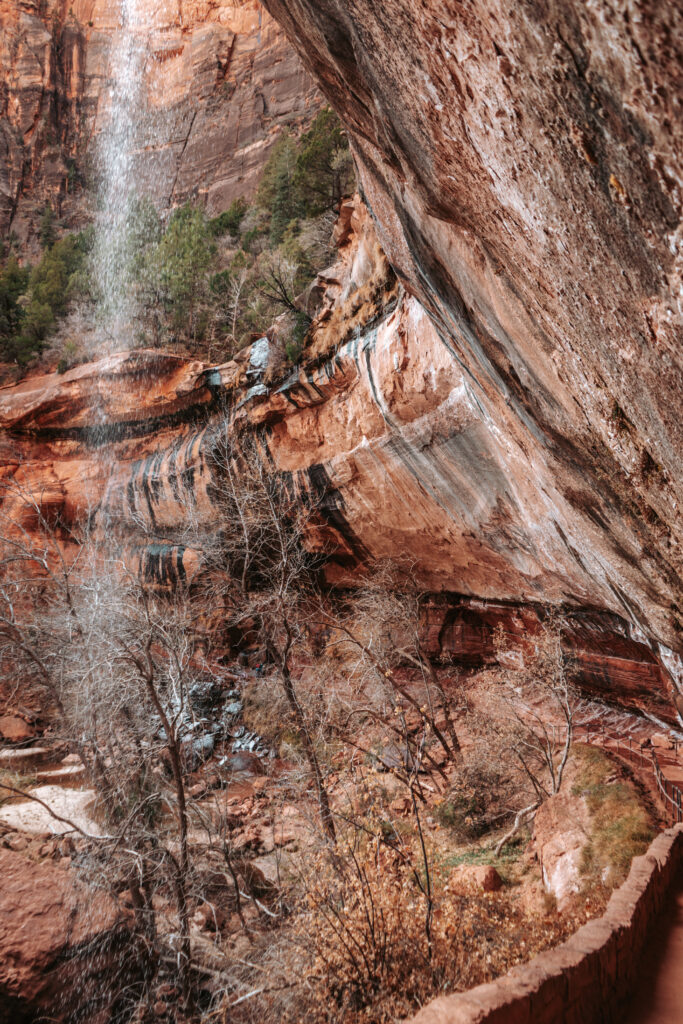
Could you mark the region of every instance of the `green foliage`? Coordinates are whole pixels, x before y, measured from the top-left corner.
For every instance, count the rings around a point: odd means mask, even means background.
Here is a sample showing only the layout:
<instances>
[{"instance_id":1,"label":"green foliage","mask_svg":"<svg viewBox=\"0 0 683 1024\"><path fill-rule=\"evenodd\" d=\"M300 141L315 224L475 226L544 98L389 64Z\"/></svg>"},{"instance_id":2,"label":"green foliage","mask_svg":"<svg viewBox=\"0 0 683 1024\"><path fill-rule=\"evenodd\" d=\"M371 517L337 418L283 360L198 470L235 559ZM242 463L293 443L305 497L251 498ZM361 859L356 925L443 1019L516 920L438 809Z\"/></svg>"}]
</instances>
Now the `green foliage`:
<instances>
[{"instance_id":1,"label":"green foliage","mask_svg":"<svg viewBox=\"0 0 683 1024\"><path fill-rule=\"evenodd\" d=\"M252 253L253 251L254 242L260 237L262 237L263 231L258 227L253 227L244 234L242 241L242 247L245 252Z\"/></svg>"},{"instance_id":2,"label":"green foliage","mask_svg":"<svg viewBox=\"0 0 683 1024\"><path fill-rule=\"evenodd\" d=\"M282 166L275 177L273 198L270 208L270 239L271 245L276 246L281 242L287 226L296 218L301 205L293 185L293 176L287 166Z\"/></svg>"},{"instance_id":3,"label":"green foliage","mask_svg":"<svg viewBox=\"0 0 683 1024\"><path fill-rule=\"evenodd\" d=\"M50 205L47 204L41 218L39 230L39 239L42 249L46 250L52 247L56 240L55 214Z\"/></svg>"},{"instance_id":4,"label":"green foliage","mask_svg":"<svg viewBox=\"0 0 683 1024\"><path fill-rule=\"evenodd\" d=\"M191 312L204 288L205 275L212 264L216 251L203 210L187 204L174 212L160 241L156 253L156 259L163 298L167 309L172 311L175 324L180 324Z\"/></svg>"},{"instance_id":5,"label":"green foliage","mask_svg":"<svg viewBox=\"0 0 683 1024\"><path fill-rule=\"evenodd\" d=\"M135 197L130 201L126 222L126 244L133 275L137 271L150 247L159 243L163 234L163 228L161 219L152 201L147 197Z\"/></svg>"},{"instance_id":6,"label":"green foliage","mask_svg":"<svg viewBox=\"0 0 683 1024\"><path fill-rule=\"evenodd\" d=\"M319 112L310 129L301 139L293 182L296 193L301 196L306 216L315 216L336 205L353 184L353 166L346 134L337 115L327 106Z\"/></svg>"},{"instance_id":7,"label":"green foliage","mask_svg":"<svg viewBox=\"0 0 683 1024\"><path fill-rule=\"evenodd\" d=\"M315 217L335 206L346 192L352 188L354 182L353 167L346 135L336 114L329 108L323 108L316 117L309 131L297 142L291 134L284 132L274 146L263 173L256 199L257 205L268 212L270 218L269 237L272 247L281 244L290 224L300 218Z\"/></svg>"},{"instance_id":8,"label":"green foliage","mask_svg":"<svg viewBox=\"0 0 683 1024\"><path fill-rule=\"evenodd\" d=\"M69 338L64 343L62 349L62 354L57 364L56 370L58 374L62 374L66 372L78 362L79 346L75 338Z\"/></svg>"},{"instance_id":9,"label":"green foliage","mask_svg":"<svg viewBox=\"0 0 683 1024\"><path fill-rule=\"evenodd\" d=\"M131 287L140 305L143 342L161 345L180 342L200 347L208 358L218 354L223 358L257 334L262 334L285 309L293 315L293 327L285 343L287 358L294 363L300 358L310 319L299 306L299 297L320 267L320 244L313 241L315 218L331 208L354 182L345 133L332 110L324 109L301 140L285 130L272 148L252 207L242 198L235 199L226 211L209 220L199 207L188 204L173 213L164 229L151 203L139 202L133 211L128 242ZM234 252L235 241L240 243L240 251Z\"/></svg>"},{"instance_id":10,"label":"green foliage","mask_svg":"<svg viewBox=\"0 0 683 1024\"><path fill-rule=\"evenodd\" d=\"M25 291L28 284L29 270L20 266L16 257L12 254L0 271L0 348L4 349L17 332L23 318L24 312L19 300Z\"/></svg>"},{"instance_id":11,"label":"green foliage","mask_svg":"<svg viewBox=\"0 0 683 1024\"><path fill-rule=\"evenodd\" d=\"M257 192L256 203L260 208L271 212L282 189L285 181L292 182L295 173L298 153L298 148L296 140L289 132L284 131L272 149L268 160L264 168Z\"/></svg>"},{"instance_id":12,"label":"green foliage","mask_svg":"<svg viewBox=\"0 0 683 1024\"><path fill-rule=\"evenodd\" d=\"M608 882L610 887L618 885L626 878L632 859L644 853L655 834L650 814L634 788L621 778L615 764L604 751L597 748L576 746L572 752L578 763L577 777L572 792L585 797L591 816L591 831L589 840L582 853L581 872L595 884Z\"/></svg>"},{"instance_id":13,"label":"green foliage","mask_svg":"<svg viewBox=\"0 0 683 1024\"><path fill-rule=\"evenodd\" d=\"M494 865L499 872L504 877L503 867L506 863L509 866L519 860L530 838L529 830L522 830L513 840L503 846L500 855L496 856L494 845L469 846L456 852L439 858L436 865L440 873L445 874L454 868L463 865Z\"/></svg>"},{"instance_id":14,"label":"green foliage","mask_svg":"<svg viewBox=\"0 0 683 1024\"><path fill-rule=\"evenodd\" d=\"M295 320L291 340L285 345L286 355L290 363L294 364L298 362L302 354L304 341L307 333L311 324L311 319L306 312L298 312L295 316Z\"/></svg>"},{"instance_id":15,"label":"green foliage","mask_svg":"<svg viewBox=\"0 0 683 1024\"><path fill-rule=\"evenodd\" d=\"M331 208L354 182L346 136L335 114L327 108L319 113L309 131L300 139L285 130L273 146L253 205L238 197L218 216L208 220L201 207L189 203L174 211L165 224L150 199L132 198L127 214L125 244L106 254L120 278L123 294L135 298L139 312L139 339L142 344L189 344L207 357L224 357L266 330L283 311L291 313L291 331L284 341L288 360L299 361L310 322L299 298L327 256L316 219ZM40 352L74 299L98 299L87 255L93 247L93 229L57 240L55 212L47 205L40 221L41 260L31 269L20 266L15 256L8 256L0 269L0 358L25 364ZM73 190L81 180L74 160L68 169L68 189ZM73 364L73 357L62 353L60 373Z\"/></svg>"},{"instance_id":16,"label":"green foliage","mask_svg":"<svg viewBox=\"0 0 683 1024\"><path fill-rule=\"evenodd\" d=\"M234 236L238 236L242 219L247 211L248 205L246 201L242 198L236 198L231 204L229 208L218 216L209 221L209 229L211 234L215 237L221 237L227 234Z\"/></svg>"},{"instance_id":17,"label":"green foliage","mask_svg":"<svg viewBox=\"0 0 683 1024\"><path fill-rule=\"evenodd\" d=\"M211 229L203 210L188 203L173 212L163 233L156 214L144 209L131 227L129 244L133 253L134 282L142 308L155 319L155 329L157 333L162 329L176 333L187 333L195 340L202 335L203 319L200 308L209 290L208 274L213 269L216 247Z\"/></svg>"},{"instance_id":18,"label":"green foliage","mask_svg":"<svg viewBox=\"0 0 683 1024\"><path fill-rule=\"evenodd\" d=\"M64 314L71 299L87 291L89 285L85 268L87 255L92 245L92 229L78 234L73 234L53 243L43 254L39 263L30 271L19 267L15 258L10 258L0 276L0 355L5 359L25 364L36 354L40 352L46 340L55 327L58 319Z\"/></svg>"}]
</instances>

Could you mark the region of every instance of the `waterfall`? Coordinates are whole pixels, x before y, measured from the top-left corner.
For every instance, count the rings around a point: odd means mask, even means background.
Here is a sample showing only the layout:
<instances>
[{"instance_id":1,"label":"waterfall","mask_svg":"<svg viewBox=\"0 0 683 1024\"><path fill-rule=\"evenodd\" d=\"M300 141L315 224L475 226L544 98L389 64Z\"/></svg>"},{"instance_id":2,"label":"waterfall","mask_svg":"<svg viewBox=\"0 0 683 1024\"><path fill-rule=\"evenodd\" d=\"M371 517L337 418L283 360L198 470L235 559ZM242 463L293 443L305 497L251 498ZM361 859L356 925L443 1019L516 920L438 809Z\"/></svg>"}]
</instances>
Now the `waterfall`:
<instances>
[{"instance_id":1,"label":"waterfall","mask_svg":"<svg viewBox=\"0 0 683 1024\"><path fill-rule=\"evenodd\" d=\"M131 289L130 256L131 203L142 187L137 178L141 127L144 123L145 103L144 72L147 48L143 20L143 0L120 0L120 29L113 34L109 71L109 93L96 146L95 158L98 178L98 202L93 268L98 295L98 319L105 351L132 346L134 342L135 299Z\"/></svg>"}]
</instances>

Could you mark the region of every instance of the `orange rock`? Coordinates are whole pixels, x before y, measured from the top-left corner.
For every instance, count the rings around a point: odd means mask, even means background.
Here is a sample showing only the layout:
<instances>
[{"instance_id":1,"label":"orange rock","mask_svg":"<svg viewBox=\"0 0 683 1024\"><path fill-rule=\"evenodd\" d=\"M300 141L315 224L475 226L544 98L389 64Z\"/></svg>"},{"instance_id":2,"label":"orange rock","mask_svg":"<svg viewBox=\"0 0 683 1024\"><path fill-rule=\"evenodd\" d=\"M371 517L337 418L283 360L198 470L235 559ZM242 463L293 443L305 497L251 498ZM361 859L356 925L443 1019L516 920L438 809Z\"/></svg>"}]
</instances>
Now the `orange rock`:
<instances>
[{"instance_id":1,"label":"orange rock","mask_svg":"<svg viewBox=\"0 0 683 1024\"><path fill-rule=\"evenodd\" d=\"M457 867L452 873L451 878L456 882L462 882L474 884L485 892L494 892L500 890L503 884L500 875L494 866L490 865L468 865L464 864Z\"/></svg>"},{"instance_id":2,"label":"orange rock","mask_svg":"<svg viewBox=\"0 0 683 1024\"><path fill-rule=\"evenodd\" d=\"M502 886L502 880L494 866L479 865L475 866L471 869L471 876L476 883L486 892L498 891Z\"/></svg>"},{"instance_id":3,"label":"orange rock","mask_svg":"<svg viewBox=\"0 0 683 1024\"><path fill-rule=\"evenodd\" d=\"M154 192L161 205L178 205L199 192L205 196L210 215L226 209L235 197L253 195L263 167L283 124L297 130L310 123L322 100L280 27L256 0L236 3L232 0L185 0L180 15L178 4L154 1L138 9L148 57L142 87L153 114L154 140L146 140L138 152L140 179L154 181ZM68 177L75 155L106 126L107 106L102 85L108 74L108 56L115 33L120 31L119 4L116 0L77 0L67 5L60 0L4 2L0 3L0 73L4 97L0 127L3 159L0 165L0 233L5 235L9 221L20 240L36 243L36 228L46 200L72 223L86 220L82 189ZM53 126L59 110L58 130Z\"/></svg>"},{"instance_id":4,"label":"orange rock","mask_svg":"<svg viewBox=\"0 0 683 1024\"><path fill-rule=\"evenodd\" d=\"M115 903L102 894L88 891L74 882L67 870L59 869L49 860L36 865L17 853L0 849L0 875L3 881L0 891L0 1019L8 1021L47 1015L60 1024L67 1024L80 1007L94 1000L94 1005L104 1009L116 998L119 972L125 971L125 983L130 983L130 973L140 955L131 949L125 957L121 953L130 940L130 935Z\"/></svg>"},{"instance_id":5,"label":"orange rock","mask_svg":"<svg viewBox=\"0 0 683 1024\"><path fill-rule=\"evenodd\" d=\"M641 625L661 623L668 585L663 575L641 592L641 561L623 559L603 515L598 526L557 489L553 467L528 439L515 445L504 441L497 420L486 413L462 367L417 299L398 291L365 208L358 198L343 203L338 232L341 251L335 267L318 277L317 307L323 320L310 349L314 362L292 370L278 362L277 345L266 338L238 353L229 364L213 368L158 351L120 353L61 375L49 375L0 390L0 420L11 433L11 446L0 470L8 490L3 503L6 518L33 530L36 512L13 487L38 495L44 515L79 527L97 501L127 532L123 555L151 586L170 587L195 575L201 563L200 552L168 540L186 530L188 506L207 528L215 525L211 460L211 432L260 432L274 465L303 492L324 495L324 514L307 536L309 547L329 553L329 582L349 582L360 562L409 554L422 588L444 594L427 609L426 623L431 651L475 667L495 659L493 636L498 625L523 645L539 628L538 611L528 600L589 602L591 612L565 616L565 638L575 653L584 686L600 695L675 721L664 663L643 636L634 640L619 613L618 589L640 595ZM89 428L103 410L110 424L111 440L93 452ZM229 414L217 412L207 383L231 396ZM586 549L581 560L565 542L568 536L584 538ZM159 542L148 544L145 527Z\"/></svg>"},{"instance_id":6,"label":"orange rock","mask_svg":"<svg viewBox=\"0 0 683 1024\"><path fill-rule=\"evenodd\" d=\"M591 604L624 615L680 654L683 649L678 626L683 518L680 514L683 365L681 334L683 255L680 203L668 169L678 167L683 146L683 120L677 116L681 46L671 47L671 4L653 4L634 31L625 19L607 17L607 4L568 0L561 5L567 31L558 41L556 6L522 7L493 0L424 0L417 9L405 0L296 0L265 0L346 125L382 247L410 295L391 323L379 323L376 335L362 332L355 350L359 380L348 392L335 428L323 411L287 416L278 429L278 445L289 454L293 420L308 421L311 439L333 480L343 482L342 506L359 543L383 554L402 552L436 573L447 566L467 594ZM600 97L586 93L584 66L600 79ZM367 499L372 475L385 513ZM548 125L564 124L563 145ZM627 96L628 116L606 114L622 108ZM364 390L374 385L376 404Z\"/></svg>"},{"instance_id":7,"label":"orange rock","mask_svg":"<svg viewBox=\"0 0 683 1024\"><path fill-rule=\"evenodd\" d=\"M24 719L14 715L5 715L0 717L0 738L13 743L22 742L31 738L35 735L35 729L28 723Z\"/></svg>"}]
</instances>

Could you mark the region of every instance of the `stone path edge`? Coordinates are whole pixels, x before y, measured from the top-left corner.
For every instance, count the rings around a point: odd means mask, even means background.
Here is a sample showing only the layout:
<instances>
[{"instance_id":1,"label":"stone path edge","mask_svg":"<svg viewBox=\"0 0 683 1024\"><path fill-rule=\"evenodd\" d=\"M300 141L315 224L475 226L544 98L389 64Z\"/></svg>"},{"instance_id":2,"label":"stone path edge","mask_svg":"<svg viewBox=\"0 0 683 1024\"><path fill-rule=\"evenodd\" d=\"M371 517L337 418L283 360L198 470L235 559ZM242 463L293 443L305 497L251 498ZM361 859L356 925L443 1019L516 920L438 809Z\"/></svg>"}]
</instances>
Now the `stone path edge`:
<instances>
[{"instance_id":1,"label":"stone path edge","mask_svg":"<svg viewBox=\"0 0 683 1024\"><path fill-rule=\"evenodd\" d=\"M435 999L409 1020L406 1024L599 1024L609 1024L622 1018L624 1003L637 983L640 958L652 925L663 906L665 898L683 861L683 823L659 834L644 855L634 858L628 877L621 887L613 892L603 916L588 922L561 945L545 951L492 982L480 985L468 991Z\"/></svg>"}]
</instances>

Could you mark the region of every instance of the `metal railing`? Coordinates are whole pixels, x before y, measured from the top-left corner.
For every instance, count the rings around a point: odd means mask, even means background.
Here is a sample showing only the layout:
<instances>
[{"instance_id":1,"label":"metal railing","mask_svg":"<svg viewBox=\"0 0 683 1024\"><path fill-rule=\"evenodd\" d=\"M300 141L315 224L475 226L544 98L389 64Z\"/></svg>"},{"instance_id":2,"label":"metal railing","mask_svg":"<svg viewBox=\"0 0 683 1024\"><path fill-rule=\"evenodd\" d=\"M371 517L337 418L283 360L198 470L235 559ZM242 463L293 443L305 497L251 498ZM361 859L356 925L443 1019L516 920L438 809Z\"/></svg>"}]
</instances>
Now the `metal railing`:
<instances>
[{"instance_id":1,"label":"metal railing","mask_svg":"<svg viewBox=\"0 0 683 1024\"><path fill-rule=\"evenodd\" d=\"M666 822L670 825L683 821L683 791L668 779L663 772L654 747L630 738L609 736L603 724L593 727L590 723L576 730L585 732L587 741L606 747L639 768L650 767L664 804ZM678 753L678 743L674 741L674 751Z\"/></svg>"},{"instance_id":2,"label":"metal railing","mask_svg":"<svg viewBox=\"0 0 683 1024\"><path fill-rule=\"evenodd\" d=\"M665 805L667 812L667 819L671 825L683 821L682 804L682 794L681 789L666 778L661 769L655 750L651 751L654 774L659 789L664 799Z\"/></svg>"}]
</instances>

